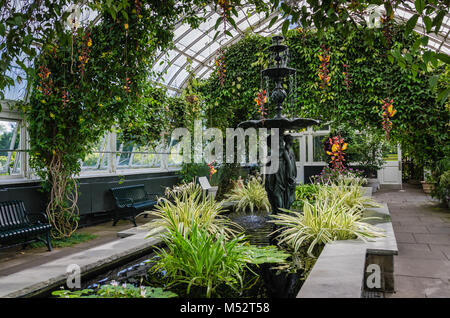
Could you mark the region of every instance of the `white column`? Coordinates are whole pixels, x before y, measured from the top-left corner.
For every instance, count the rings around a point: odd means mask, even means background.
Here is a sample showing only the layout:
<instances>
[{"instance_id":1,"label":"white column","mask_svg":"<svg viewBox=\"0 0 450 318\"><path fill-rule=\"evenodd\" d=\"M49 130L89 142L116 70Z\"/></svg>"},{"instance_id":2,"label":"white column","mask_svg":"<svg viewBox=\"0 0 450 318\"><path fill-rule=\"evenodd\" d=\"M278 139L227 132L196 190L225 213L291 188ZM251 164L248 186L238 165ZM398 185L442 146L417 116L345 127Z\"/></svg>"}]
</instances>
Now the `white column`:
<instances>
[{"instance_id":1,"label":"white column","mask_svg":"<svg viewBox=\"0 0 450 318\"><path fill-rule=\"evenodd\" d=\"M108 144L109 144L109 148L105 150L109 151L108 164L108 168L110 173L115 173L117 170L117 162L116 158L117 152L117 146L116 144L117 140L117 136L115 131L113 131L109 133L107 137L109 141Z\"/></svg>"}]
</instances>

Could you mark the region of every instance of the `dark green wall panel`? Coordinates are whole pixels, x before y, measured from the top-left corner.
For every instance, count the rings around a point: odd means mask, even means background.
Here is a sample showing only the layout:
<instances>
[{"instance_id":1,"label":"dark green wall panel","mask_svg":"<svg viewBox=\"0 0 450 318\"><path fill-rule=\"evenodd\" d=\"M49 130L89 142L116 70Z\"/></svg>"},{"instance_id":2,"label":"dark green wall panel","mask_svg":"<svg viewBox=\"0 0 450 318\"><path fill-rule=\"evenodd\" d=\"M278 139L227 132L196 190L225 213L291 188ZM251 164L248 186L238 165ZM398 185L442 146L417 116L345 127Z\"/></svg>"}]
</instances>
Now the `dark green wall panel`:
<instances>
[{"instance_id":1,"label":"dark green wall panel","mask_svg":"<svg viewBox=\"0 0 450 318\"><path fill-rule=\"evenodd\" d=\"M150 173L121 176L112 176L85 178L79 179L79 193L78 206L81 216L113 210L115 207L113 198L109 189L113 187L138 184L144 184L148 192L155 193L163 193L166 187L170 187L178 182L178 176L173 172L163 172L159 173ZM44 211L46 199L45 194L39 191L40 187L38 182L25 182L20 183L0 185L0 201L15 200L23 200L28 210L33 212Z\"/></svg>"}]
</instances>

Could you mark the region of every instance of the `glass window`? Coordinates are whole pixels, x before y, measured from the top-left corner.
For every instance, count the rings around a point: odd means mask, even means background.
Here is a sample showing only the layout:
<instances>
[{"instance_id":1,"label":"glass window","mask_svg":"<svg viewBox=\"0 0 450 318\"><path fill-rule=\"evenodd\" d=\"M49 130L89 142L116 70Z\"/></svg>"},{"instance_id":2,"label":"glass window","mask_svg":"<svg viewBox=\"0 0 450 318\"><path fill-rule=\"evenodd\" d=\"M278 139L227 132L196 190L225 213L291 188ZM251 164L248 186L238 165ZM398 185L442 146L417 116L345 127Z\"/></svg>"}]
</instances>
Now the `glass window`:
<instances>
[{"instance_id":1,"label":"glass window","mask_svg":"<svg viewBox=\"0 0 450 318\"><path fill-rule=\"evenodd\" d=\"M0 119L0 175L4 176L19 175L21 174L21 165L22 167L21 158L22 158L19 146L20 146L20 122L11 120Z\"/></svg>"},{"instance_id":2,"label":"glass window","mask_svg":"<svg viewBox=\"0 0 450 318\"><path fill-rule=\"evenodd\" d=\"M108 153L109 148L108 145L107 138L103 137L99 142L92 147L91 153L86 156L82 163L82 170L106 170L108 167L109 151Z\"/></svg>"},{"instance_id":3,"label":"glass window","mask_svg":"<svg viewBox=\"0 0 450 318\"><path fill-rule=\"evenodd\" d=\"M313 161L316 162L320 162L327 161L326 154L324 151L324 147L323 142L324 136L320 135L318 136L313 136Z\"/></svg>"},{"instance_id":4,"label":"glass window","mask_svg":"<svg viewBox=\"0 0 450 318\"><path fill-rule=\"evenodd\" d=\"M294 138L293 142L292 151L294 152L295 158L296 161L300 161L300 139L298 138Z\"/></svg>"},{"instance_id":5,"label":"glass window","mask_svg":"<svg viewBox=\"0 0 450 318\"><path fill-rule=\"evenodd\" d=\"M386 161L398 161L398 148L396 144L390 143L385 143L384 147L385 147L383 154L383 160Z\"/></svg>"},{"instance_id":6,"label":"glass window","mask_svg":"<svg viewBox=\"0 0 450 318\"><path fill-rule=\"evenodd\" d=\"M181 146L182 146L182 143L178 141L173 141L172 139L171 144L168 159L168 166L174 167L179 166L183 163L183 154Z\"/></svg>"},{"instance_id":7,"label":"glass window","mask_svg":"<svg viewBox=\"0 0 450 318\"><path fill-rule=\"evenodd\" d=\"M149 168L156 168L161 167L161 158L163 154L163 149L159 149L162 147L141 146L131 141L124 141L120 133L117 137L116 148L117 152L116 157L116 163L117 169L126 169Z\"/></svg>"}]
</instances>

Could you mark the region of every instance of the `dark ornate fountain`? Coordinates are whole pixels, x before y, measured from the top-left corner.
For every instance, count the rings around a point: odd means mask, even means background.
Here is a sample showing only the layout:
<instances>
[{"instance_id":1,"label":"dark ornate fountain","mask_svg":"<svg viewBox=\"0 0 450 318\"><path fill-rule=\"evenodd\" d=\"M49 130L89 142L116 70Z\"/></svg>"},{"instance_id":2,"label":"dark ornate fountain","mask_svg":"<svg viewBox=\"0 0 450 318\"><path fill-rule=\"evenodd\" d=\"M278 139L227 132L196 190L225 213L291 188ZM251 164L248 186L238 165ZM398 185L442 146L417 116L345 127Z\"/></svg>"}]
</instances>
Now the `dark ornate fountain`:
<instances>
[{"instance_id":1,"label":"dark ornate fountain","mask_svg":"<svg viewBox=\"0 0 450 318\"><path fill-rule=\"evenodd\" d=\"M282 106L288 94L283 88L283 83L287 78L291 79L296 73L296 69L287 66L288 62L288 47L282 43L283 36L274 36L272 39L272 44L268 49L270 52L269 67L261 71L261 77L267 81L271 81L273 87L269 99L269 105L275 106L275 116L269 119L251 120L240 123L237 127L246 128L279 128L279 140L278 144L279 148L279 167L277 173L265 173L265 186L272 209L272 213L277 213L282 209L289 209L295 198L296 179L297 175L295 157L292 148L293 136L284 133L288 130L298 130L310 126L319 124L318 120L303 118L287 118L282 115ZM272 143L269 136L268 145L269 153L273 152L270 149ZM296 89L290 85L290 90ZM266 165L270 165L269 161Z\"/></svg>"}]
</instances>

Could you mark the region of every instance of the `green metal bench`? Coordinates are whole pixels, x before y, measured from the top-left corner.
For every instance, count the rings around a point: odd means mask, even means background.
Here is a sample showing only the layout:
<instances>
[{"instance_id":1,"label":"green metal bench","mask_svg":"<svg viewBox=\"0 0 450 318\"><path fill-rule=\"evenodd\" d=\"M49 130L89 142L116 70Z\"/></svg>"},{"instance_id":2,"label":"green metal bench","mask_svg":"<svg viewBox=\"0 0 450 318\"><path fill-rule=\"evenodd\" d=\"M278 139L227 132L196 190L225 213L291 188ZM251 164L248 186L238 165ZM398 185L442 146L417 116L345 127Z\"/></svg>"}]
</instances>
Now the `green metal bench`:
<instances>
[{"instance_id":1,"label":"green metal bench","mask_svg":"<svg viewBox=\"0 0 450 318\"><path fill-rule=\"evenodd\" d=\"M134 185L121 187L111 188L112 193L117 207L114 211L113 218L113 226L115 226L119 220L123 219L127 219L133 222L134 226L137 227L136 220L136 215L141 212L146 211L153 208L157 203L157 196L161 194L154 193L150 193L146 192L145 187L142 183L138 185Z\"/></svg>"},{"instance_id":2,"label":"green metal bench","mask_svg":"<svg viewBox=\"0 0 450 318\"><path fill-rule=\"evenodd\" d=\"M38 241L42 241L46 244L49 251L52 250L50 235L51 226L45 213L27 213L23 201L15 200L11 201L0 202L0 244L1 248L5 248L21 244L25 246L29 243ZM40 237L44 235L44 239Z\"/></svg>"}]
</instances>

